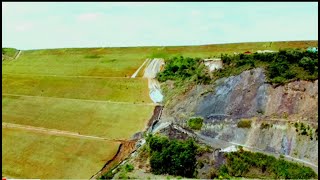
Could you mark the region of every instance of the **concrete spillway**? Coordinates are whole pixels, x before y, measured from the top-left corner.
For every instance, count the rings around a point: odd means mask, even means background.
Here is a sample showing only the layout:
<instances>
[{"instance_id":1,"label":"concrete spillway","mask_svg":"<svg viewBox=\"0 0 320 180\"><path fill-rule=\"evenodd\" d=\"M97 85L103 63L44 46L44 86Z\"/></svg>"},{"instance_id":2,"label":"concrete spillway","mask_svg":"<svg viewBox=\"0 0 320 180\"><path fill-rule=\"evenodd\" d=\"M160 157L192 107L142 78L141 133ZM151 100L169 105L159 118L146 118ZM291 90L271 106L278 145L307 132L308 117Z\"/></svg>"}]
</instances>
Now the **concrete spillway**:
<instances>
[{"instance_id":1,"label":"concrete spillway","mask_svg":"<svg viewBox=\"0 0 320 180\"><path fill-rule=\"evenodd\" d=\"M161 92L160 84L155 78L158 72L160 72L161 68L164 64L164 60L162 59L156 58L150 61L150 62L145 69L143 78L148 78L148 86L150 91L149 93L151 100L155 103L161 103L163 100L163 96Z\"/></svg>"}]
</instances>

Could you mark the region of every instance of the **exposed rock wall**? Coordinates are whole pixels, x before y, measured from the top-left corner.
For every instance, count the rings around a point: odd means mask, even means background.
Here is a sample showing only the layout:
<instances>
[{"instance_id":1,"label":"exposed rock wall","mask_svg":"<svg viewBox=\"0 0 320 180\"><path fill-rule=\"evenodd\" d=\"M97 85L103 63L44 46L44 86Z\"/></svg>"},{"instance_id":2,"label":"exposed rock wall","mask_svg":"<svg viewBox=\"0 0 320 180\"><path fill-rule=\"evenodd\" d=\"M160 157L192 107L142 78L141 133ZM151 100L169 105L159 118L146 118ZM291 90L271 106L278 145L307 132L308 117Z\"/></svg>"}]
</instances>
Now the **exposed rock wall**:
<instances>
[{"instance_id":1,"label":"exposed rock wall","mask_svg":"<svg viewBox=\"0 0 320 180\"><path fill-rule=\"evenodd\" d=\"M206 123L201 130L200 133L213 139L218 139L237 144L254 148L254 149L270 153L287 155L313 164L318 166L318 140L315 139L314 134L312 140L311 140L310 136L300 135L296 132L296 128L294 127L293 123L283 122L273 122L271 123L267 120L263 120L264 123L269 122L273 126L266 128L261 128L261 120L253 120L251 128L238 128L236 122L227 122L221 121L218 123Z\"/></svg>"},{"instance_id":2,"label":"exposed rock wall","mask_svg":"<svg viewBox=\"0 0 320 180\"><path fill-rule=\"evenodd\" d=\"M302 81L298 81L292 82L284 86L279 86L275 88L271 85L266 83L266 78L262 68L258 68L250 71L245 71L239 75L217 80L214 85L206 86L200 85L196 86L182 98L178 99L174 106L171 107L164 110L164 115L172 116L176 119L180 119L191 114L201 116L207 119L217 116L221 116L232 117L233 119L246 118L261 116L293 117L297 119L305 118L303 119L316 122L318 115L318 79L314 82Z\"/></svg>"},{"instance_id":3,"label":"exposed rock wall","mask_svg":"<svg viewBox=\"0 0 320 180\"><path fill-rule=\"evenodd\" d=\"M213 85L200 85L196 86L182 97L174 101L169 107L165 107L163 111L163 119L166 120L170 119L182 126L186 126L186 120L192 116L202 116L204 119L204 125L199 133L212 139L219 139L252 147L272 153L287 155L317 165L318 163L318 140L314 138L311 140L310 136L299 135L296 131L294 124L286 121L302 121L307 124L313 125L313 133L318 125L318 79L314 82L304 81L295 81L283 86L274 87L266 82L266 77L263 69L259 68L248 71L246 71L237 76L219 79ZM237 122L242 118L255 119L250 129L237 128ZM262 121L273 124L272 128L259 128Z\"/></svg>"}]
</instances>

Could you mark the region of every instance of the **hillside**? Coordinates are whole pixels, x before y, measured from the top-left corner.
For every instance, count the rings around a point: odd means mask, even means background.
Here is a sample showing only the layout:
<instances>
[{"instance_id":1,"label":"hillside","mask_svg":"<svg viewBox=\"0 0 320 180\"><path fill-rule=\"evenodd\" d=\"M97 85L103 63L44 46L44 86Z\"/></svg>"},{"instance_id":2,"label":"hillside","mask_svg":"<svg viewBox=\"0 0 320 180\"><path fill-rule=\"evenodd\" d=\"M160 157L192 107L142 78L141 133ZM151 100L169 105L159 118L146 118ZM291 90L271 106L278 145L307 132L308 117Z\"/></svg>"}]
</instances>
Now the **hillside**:
<instances>
[{"instance_id":1,"label":"hillside","mask_svg":"<svg viewBox=\"0 0 320 180\"><path fill-rule=\"evenodd\" d=\"M167 137L172 140L178 139L185 140L191 137L200 145L198 151L203 152L196 155L197 163L193 177L198 178L236 177L259 178L315 178L318 171L318 80L317 76L302 76L314 72L306 68L301 68L292 76L283 76L287 80L280 83L270 81L269 67L274 63L281 62L276 54L275 60L270 59L265 63L258 64L259 59L253 59L255 66L241 67L235 72L233 68L230 74L222 72L229 68L225 62L223 64L224 68L215 72L206 74L198 73L205 71L199 59L193 59L187 56L182 57L165 59L166 64L163 71L158 75L165 98L163 109L159 113L160 118L154 120L148 132L157 135ZM179 178L178 168L175 163L182 162L168 162L167 156L178 158L178 154L164 155L160 157L152 152L155 147L162 149L171 146L164 140L159 140L158 145L142 138L137 153L133 153L125 162L114 170L115 174L110 172L104 177L125 178L131 177L136 178L141 177L148 178ZM253 156L262 156L266 162L268 158L276 157L274 165L268 163L262 166L253 161L245 160L244 164L240 165L240 159L227 159L234 158L229 152L240 147L251 152L259 152L269 156L264 156L257 154L246 154L248 160ZM304 55L299 59L289 58L285 61L297 63L295 67L302 66L299 62ZM277 54L283 54L281 49L275 49ZM279 76L290 69L280 70ZM126 170L126 166L133 166L132 170ZM159 167L170 167L178 169L167 169ZM166 164L157 166L154 162ZM278 170L273 170L272 166L277 166ZM208 74L212 80L206 80ZM312 62L317 61L316 55ZM283 56L290 57L289 53ZM303 53L307 47L303 47ZM197 117L200 121L194 121ZM243 60L245 65L248 61ZM237 156L243 157L241 153Z\"/></svg>"},{"instance_id":2,"label":"hillside","mask_svg":"<svg viewBox=\"0 0 320 180\"><path fill-rule=\"evenodd\" d=\"M318 46L318 41L292 41L290 42L269 42L225 44L194 46L103 48L80 48L27 50L3 49L2 74L2 111L3 147L2 152L5 163L2 172L3 176L17 178L89 178L110 177L119 178L129 176L139 178L166 178L165 174L152 175L150 168L150 159L146 140L144 133L161 134L172 139L185 139L193 137L203 150L197 150L196 167L198 174L186 173L189 177L210 178L211 167L221 166L226 160L221 149L242 145L246 150L263 152L277 157L281 154L287 159L307 165L317 170L318 151L317 126L318 80L314 78L315 72L303 80L304 67L298 68L296 77L279 74L275 77L284 77L289 80L275 86L268 81L269 76L265 63L257 63L255 67L240 66L223 63L229 73L222 71L209 73L203 65L201 59L210 57L231 56L235 53L254 52L267 49L276 51L289 48L299 48L303 51L310 46ZM175 57L180 63L186 60L190 63L178 70L168 69L169 60ZM174 142L171 147L185 151L188 146ZM190 127L189 118L198 117L203 120ZM157 81L159 75L167 70L170 78ZM250 121L250 128L237 127L240 121ZM187 152L185 157L178 156L186 161L194 153ZM279 172L273 171L268 178L276 176ZM176 78L179 73L184 74ZM201 159L203 165L199 165ZM163 170L155 172L167 172Z\"/></svg>"}]
</instances>

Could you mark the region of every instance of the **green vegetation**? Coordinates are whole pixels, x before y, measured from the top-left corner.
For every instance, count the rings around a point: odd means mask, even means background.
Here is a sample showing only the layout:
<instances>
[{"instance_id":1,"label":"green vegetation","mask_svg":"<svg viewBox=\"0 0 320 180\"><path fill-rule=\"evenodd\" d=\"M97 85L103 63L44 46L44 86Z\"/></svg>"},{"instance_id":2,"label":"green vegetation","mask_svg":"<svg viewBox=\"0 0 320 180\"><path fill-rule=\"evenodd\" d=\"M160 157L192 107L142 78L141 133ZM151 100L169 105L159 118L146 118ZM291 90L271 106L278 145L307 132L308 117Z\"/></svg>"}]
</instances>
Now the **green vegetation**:
<instances>
[{"instance_id":1,"label":"green vegetation","mask_svg":"<svg viewBox=\"0 0 320 180\"><path fill-rule=\"evenodd\" d=\"M241 120L237 123L237 127L240 128L251 128L251 120L241 119L243 120Z\"/></svg>"},{"instance_id":2,"label":"green vegetation","mask_svg":"<svg viewBox=\"0 0 320 180\"><path fill-rule=\"evenodd\" d=\"M2 128L2 161L4 162L2 168L2 175L13 178L24 178L59 179L82 179L90 177L103 167L106 161L112 158L116 153L120 143L111 141L99 141L92 139L78 138L63 136L51 135L40 132L35 132L28 130Z\"/></svg>"},{"instance_id":3,"label":"green vegetation","mask_svg":"<svg viewBox=\"0 0 320 180\"><path fill-rule=\"evenodd\" d=\"M133 165L129 164L125 164L127 165L122 166L119 172L118 178L121 179L130 179L133 178L128 175L128 172L132 172L134 169ZM135 179L134 177L133 179Z\"/></svg>"},{"instance_id":4,"label":"green vegetation","mask_svg":"<svg viewBox=\"0 0 320 180\"><path fill-rule=\"evenodd\" d=\"M195 57L193 53L190 57L186 57L187 54L181 53L184 56L167 56L166 63L163 71L157 74L157 79L161 82L167 82L161 86L165 96L164 102L168 104L168 100L172 99L176 96L183 94L189 90L194 84L207 84L220 78L227 77L240 74L244 71L259 67L264 68L266 71L268 82L278 85L284 84L294 80L313 80L318 79L318 54L299 49L280 49L279 52L269 53L263 53L245 54L241 53L236 55L222 52L227 52L222 50L220 55L223 62L223 68L210 73L200 59L204 57L203 55ZM161 50L162 53L166 52L169 53L171 52L168 47L166 51ZM169 81L173 81L170 85Z\"/></svg>"},{"instance_id":5,"label":"green vegetation","mask_svg":"<svg viewBox=\"0 0 320 180\"><path fill-rule=\"evenodd\" d=\"M213 152L211 147L207 145L204 146L202 145L198 147L197 150L196 154L198 155L202 155L202 154L207 152L212 153Z\"/></svg>"},{"instance_id":6,"label":"green vegetation","mask_svg":"<svg viewBox=\"0 0 320 180\"><path fill-rule=\"evenodd\" d=\"M151 99L150 99L147 79L135 78L136 79L128 78L92 78L70 77L41 76L14 75L2 75L2 81L3 87L2 93L22 95L40 96L51 97L66 98L90 100L96 100L124 102L141 103L152 103Z\"/></svg>"},{"instance_id":7,"label":"green vegetation","mask_svg":"<svg viewBox=\"0 0 320 180\"><path fill-rule=\"evenodd\" d=\"M103 57L100 55L94 54L92 55L85 55L85 58L94 59Z\"/></svg>"},{"instance_id":8,"label":"green vegetation","mask_svg":"<svg viewBox=\"0 0 320 180\"><path fill-rule=\"evenodd\" d=\"M256 152L252 152L240 150L241 151L227 153L225 156L227 160L226 164L222 165L219 170L216 176L222 178L240 177L251 178L256 178L279 179L310 179L317 178L317 174L309 167L302 166L297 163L290 162L285 160L281 158L277 160L275 157Z\"/></svg>"},{"instance_id":9,"label":"green vegetation","mask_svg":"<svg viewBox=\"0 0 320 180\"><path fill-rule=\"evenodd\" d=\"M283 49L278 52L272 53L264 53L244 54L232 55L222 54L221 58L224 64L224 68L217 71L213 72L215 78L227 77L233 75L237 75L246 70L254 68L259 67L265 68L267 76L269 82L279 85L295 80L301 79L302 80L313 80L318 79L318 53L313 53L305 50L297 49Z\"/></svg>"},{"instance_id":10,"label":"green vegetation","mask_svg":"<svg viewBox=\"0 0 320 180\"><path fill-rule=\"evenodd\" d=\"M174 81L174 88L169 88L168 86L164 85L161 86L165 96L164 103L171 99L176 95L182 94L188 90L193 85L198 84L202 84L200 83L206 84L210 82L210 78L209 73L205 65L201 62L200 58L192 58L180 56L178 57L174 57L167 60L163 71L157 74L157 78L160 82L164 82L168 80Z\"/></svg>"},{"instance_id":11,"label":"green vegetation","mask_svg":"<svg viewBox=\"0 0 320 180\"><path fill-rule=\"evenodd\" d=\"M148 51L144 52L139 50L129 50L126 52L125 50L108 48L97 48L87 49L63 49L41 50L35 50L23 51L23 52L18 61L3 61L3 74L9 73L20 74L46 75L75 76L92 76L115 77L130 77L139 67L143 62L147 56Z\"/></svg>"},{"instance_id":12,"label":"green vegetation","mask_svg":"<svg viewBox=\"0 0 320 180\"><path fill-rule=\"evenodd\" d=\"M18 52L18 50L14 48L2 48L2 54L4 55L5 59L8 58L14 58Z\"/></svg>"},{"instance_id":13,"label":"green vegetation","mask_svg":"<svg viewBox=\"0 0 320 180\"><path fill-rule=\"evenodd\" d=\"M150 52L140 48L102 48L80 49L71 48L69 49L32 50L23 51L18 60L2 62L3 77L2 82L2 117L5 122L73 132L81 135L96 136L108 139L128 139L136 132L144 129L146 121L151 117L154 106L143 104L152 102L149 97L149 92L147 80L142 78L130 79L124 77L130 77L139 67ZM37 175L42 178L77 178L82 179L90 177L100 169L114 154L113 149L117 149L118 144L114 147L111 142L107 148L103 142L91 143L91 149L97 153L88 152L86 147L81 147L84 143L81 138L77 143L77 147L70 141L66 141L62 138L52 138L46 139L47 148L43 148L40 142L45 141L41 139L42 134L37 133L38 138L31 138L29 143L33 145L32 150L39 148L41 153L26 152L27 146L16 149L17 145L11 144L2 157L9 160L4 165L4 169L16 168L5 173L10 177L28 177L33 178ZM47 171L38 167L48 167L50 171L47 176L39 174ZM52 146L60 147L60 142L66 146L53 152ZM15 144L23 144L24 138L15 139ZM21 162L18 166L16 159L21 157ZM51 159L52 155L59 154L57 158ZM65 166L60 163L67 162ZM50 175L51 171L56 175ZM100 153L103 149L104 153Z\"/></svg>"},{"instance_id":14,"label":"green vegetation","mask_svg":"<svg viewBox=\"0 0 320 180\"><path fill-rule=\"evenodd\" d=\"M174 57L170 59L166 60L166 65L165 63L164 71L158 73L157 78L160 82L163 82L167 80L183 81L187 79L191 79L197 83L208 83L210 79L207 71L205 65L201 63L201 59L199 58L192 58L180 56L181 57Z\"/></svg>"},{"instance_id":15,"label":"green vegetation","mask_svg":"<svg viewBox=\"0 0 320 180\"><path fill-rule=\"evenodd\" d=\"M273 124L269 124L269 123L262 122L260 126L260 129L270 129L268 128L273 127Z\"/></svg>"},{"instance_id":16,"label":"green vegetation","mask_svg":"<svg viewBox=\"0 0 320 180\"><path fill-rule=\"evenodd\" d=\"M110 179L112 179L114 176L114 172L113 174L112 170L109 170L109 171L100 177L99 180Z\"/></svg>"},{"instance_id":17,"label":"green vegetation","mask_svg":"<svg viewBox=\"0 0 320 180\"><path fill-rule=\"evenodd\" d=\"M134 166L131 164L126 164L125 166L125 170L128 172L132 172L134 170Z\"/></svg>"},{"instance_id":18,"label":"green vegetation","mask_svg":"<svg viewBox=\"0 0 320 180\"><path fill-rule=\"evenodd\" d=\"M40 127L75 132L86 135L90 135L109 138L129 138L138 130L144 129L146 121L150 118L154 109L154 106L139 105L131 104L122 104L103 102L98 101L98 102L78 100L74 100L59 98L35 97L24 97L6 96L2 95L2 117L5 122Z\"/></svg>"},{"instance_id":19,"label":"green vegetation","mask_svg":"<svg viewBox=\"0 0 320 180\"><path fill-rule=\"evenodd\" d=\"M201 117L193 117L195 118L190 118L187 123L188 123L188 126L192 129L196 130L200 130L203 124L203 118Z\"/></svg>"},{"instance_id":20,"label":"green vegetation","mask_svg":"<svg viewBox=\"0 0 320 180\"><path fill-rule=\"evenodd\" d=\"M170 140L166 137L148 135L147 139L147 143L150 149L150 154L151 158L150 159L151 171L155 174L166 174L178 176L189 177L194 177L195 170L196 166L196 153L197 147L193 140L190 139L186 141Z\"/></svg>"},{"instance_id":21,"label":"green vegetation","mask_svg":"<svg viewBox=\"0 0 320 180\"><path fill-rule=\"evenodd\" d=\"M309 136L312 141L315 137L317 141L318 139L318 128L316 129L313 128L308 125L306 125L302 122L295 122L294 127L295 125L296 131L299 135L308 136Z\"/></svg>"},{"instance_id":22,"label":"green vegetation","mask_svg":"<svg viewBox=\"0 0 320 180\"><path fill-rule=\"evenodd\" d=\"M115 174L119 173L118 175L118 179L129 179L133 178L129 176L128 173L128 172L132 172L134 170L134 166L131 164L126 164L124 165L123 165L119 167L114 169L115 168L112 168L107 172L99 178L100 180L105 179L112 179L115 175ZM134 177L133 179L135 179Z\"/></svg>"},{"instance_id":23,"label":"green vegetation","mask_svg":"<svg viewBox=\"0 0 320 180\"><path fill-rule=\"evenodd\" d=\"M147 57L152 59L155 58L161 58L166 59L170 58L170 54L167 49L169 48L164 47L160 47L154 50L153 51L150 56Z\"/></svg>"}]
</instances>

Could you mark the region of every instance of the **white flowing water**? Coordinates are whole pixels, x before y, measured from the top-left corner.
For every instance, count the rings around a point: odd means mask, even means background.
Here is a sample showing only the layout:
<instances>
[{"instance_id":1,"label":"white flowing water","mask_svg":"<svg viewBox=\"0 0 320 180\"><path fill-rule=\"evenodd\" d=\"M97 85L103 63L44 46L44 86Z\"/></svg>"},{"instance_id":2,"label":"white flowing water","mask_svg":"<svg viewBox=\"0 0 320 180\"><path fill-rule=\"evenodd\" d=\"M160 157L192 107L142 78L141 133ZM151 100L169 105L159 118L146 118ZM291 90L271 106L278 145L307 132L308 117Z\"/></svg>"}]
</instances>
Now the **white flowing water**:
<instances>
[{"instance_id":1,"label":"white flowing water","mask_svg":"<svg viewBox=\"0 0 320 180\"><path fill-rule=\"evenodd\" d=\"M150 91L149 93L151 100L155 103L161 103L163 100L163 96L161 92L160 84L155 78L158 72L160 72L161 68L164 64L164 60L159 58L154 58L156 59L151 60L145 69L143 78L148 78L148 86Z\"/></svg>"}]
</instances>

